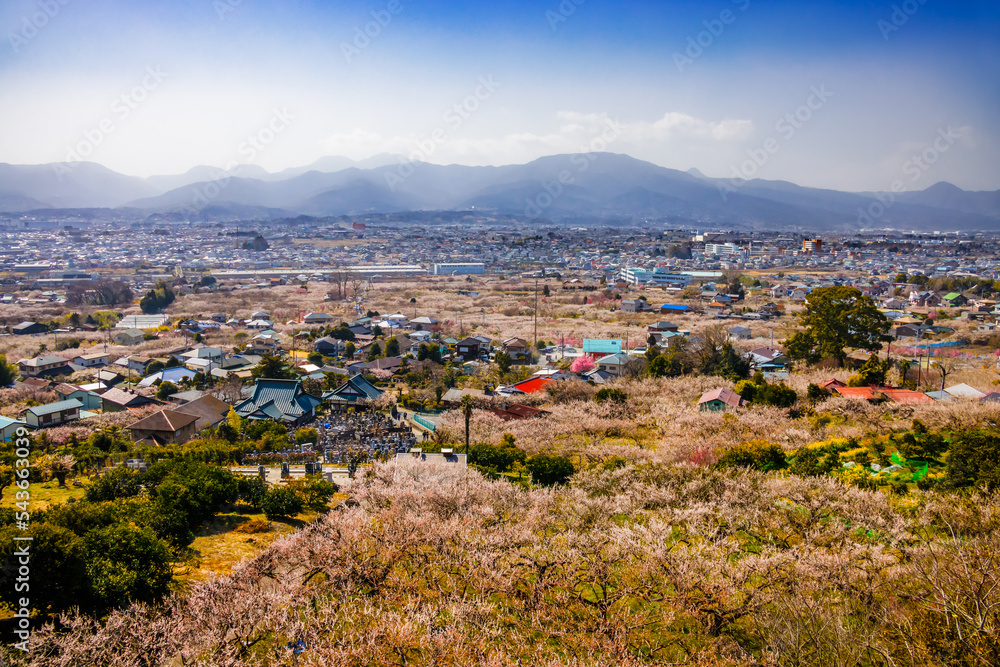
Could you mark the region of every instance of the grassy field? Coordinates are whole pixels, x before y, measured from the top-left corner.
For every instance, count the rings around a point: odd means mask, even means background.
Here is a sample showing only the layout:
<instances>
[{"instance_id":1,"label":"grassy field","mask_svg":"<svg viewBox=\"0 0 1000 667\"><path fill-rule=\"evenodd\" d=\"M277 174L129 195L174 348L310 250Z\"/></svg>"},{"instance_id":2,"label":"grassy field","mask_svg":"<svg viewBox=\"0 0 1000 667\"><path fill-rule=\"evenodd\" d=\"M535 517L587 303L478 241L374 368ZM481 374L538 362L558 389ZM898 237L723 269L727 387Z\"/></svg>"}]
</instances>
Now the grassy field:
<instances>
[{"instance_id":1,"label":"grassy field","mask_svg":"<svg viewBox=\"0 0 1000 667\"><path fill-rule=\"evenodd\" d=\"M29 486L30 500L30 511L35 512L46 509L51 505L64 503L71 498L79 500L83 498L85 491L85 487L74 487L71 481L66 488L59 488L55 480L43 483L34 483ZM16 494L17 490L13 485L4 489L3 498L0 502L0 507L14 507L16 502Z\"/></svg>"},{"instance_id":2,"label":"grassy field","mask_svg":"<svg viewBox=\"0 0 1000 667\"><path fill-rule=\"evenodd\" d=\"M270 521L260 512L241 505L234 511L217 515L214 520L199 532L189 548L189 557L176 565L174 572L176 585L183 588L195 582L204 580L217 575L226 575L244 559L253 557L280 538L291 533L314 520L320 515L316 512L307 510L288 520ZM330 505L335 505L347 496L336 495Z\"/></svg>"}]
</instances>

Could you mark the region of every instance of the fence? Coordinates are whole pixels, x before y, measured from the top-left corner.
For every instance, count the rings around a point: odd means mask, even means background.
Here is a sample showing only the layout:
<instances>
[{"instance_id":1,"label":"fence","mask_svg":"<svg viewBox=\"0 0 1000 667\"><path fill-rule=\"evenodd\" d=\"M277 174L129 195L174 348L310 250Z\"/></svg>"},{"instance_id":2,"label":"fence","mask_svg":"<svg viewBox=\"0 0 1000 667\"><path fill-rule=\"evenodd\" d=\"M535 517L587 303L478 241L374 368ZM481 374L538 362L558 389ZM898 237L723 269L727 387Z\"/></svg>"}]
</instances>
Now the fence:
<instances>
[{"instance_id":1,"label":"fence","mask_svg":"<svg viewBox=\"0 0 1000 667\"><path fill-rule=\"evenodd\" d=\"M432 432L436 432L436 425L432 422L420 416L421 415L414 414L414 421L419 425L423 427Z\"/></svg>"}]
</instances>

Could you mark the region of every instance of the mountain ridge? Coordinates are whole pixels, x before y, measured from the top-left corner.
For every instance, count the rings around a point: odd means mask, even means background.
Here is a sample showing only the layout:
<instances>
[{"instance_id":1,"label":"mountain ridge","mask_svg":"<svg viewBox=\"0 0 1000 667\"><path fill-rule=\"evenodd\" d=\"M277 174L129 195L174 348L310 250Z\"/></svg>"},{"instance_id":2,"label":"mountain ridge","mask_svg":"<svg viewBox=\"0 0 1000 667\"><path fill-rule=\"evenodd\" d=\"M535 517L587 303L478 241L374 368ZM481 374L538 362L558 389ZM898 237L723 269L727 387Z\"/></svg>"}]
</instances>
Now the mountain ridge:
<instances>
[{"instance_id":1,"label":"mountain ridge","mask_svg":"<svg viewBox=\"0 0 1000 667\"><path fill-rule=\"evenodd\" d=\"M183 174L141 178L120 174L95 163L35 165L0 164L0 210L16 213L39 209L100 208L130 207L160 215L203 218L206 207L216 211L272 211L276 214L349 215L413 211L478 209L533 219L568 220L584 217L672 221L704 226L708 224L765 229L775 227L849 231L863 227L1000 230L1000 191L969 192L942 181L922 190L894 194L876 219L869 212L880 193L857 193L801 186L787 181L755 179L744 181L708 177L698 170L679 171L612 152L545 156L523 164L492 166L442 165L405 161L399 156L381 154L363 162L329 155L309 165L272 174L250 164L228 173L202 164Z\"/></svg>"}]
</instances>

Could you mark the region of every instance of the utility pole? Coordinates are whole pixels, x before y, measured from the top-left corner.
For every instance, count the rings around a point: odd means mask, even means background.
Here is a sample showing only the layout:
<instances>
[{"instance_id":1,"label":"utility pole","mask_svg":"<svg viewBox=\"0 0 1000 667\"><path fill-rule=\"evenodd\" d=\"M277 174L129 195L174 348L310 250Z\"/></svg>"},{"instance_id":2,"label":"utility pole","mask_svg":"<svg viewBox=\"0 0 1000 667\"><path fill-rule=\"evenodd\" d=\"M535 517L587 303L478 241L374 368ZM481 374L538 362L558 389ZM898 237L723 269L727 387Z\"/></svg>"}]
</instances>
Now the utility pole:
<instances>
[{"instance_id":1,"label":"utility pole","mask_svg":"<svg viewBox=\"0 0 1000 667\"><path fill-rule=\"evenodd\" d=\"M538 293L538 276L536 276L535 281L534 306L534 343L537 347L537 315Z\"/></svg>"}]
</instances>

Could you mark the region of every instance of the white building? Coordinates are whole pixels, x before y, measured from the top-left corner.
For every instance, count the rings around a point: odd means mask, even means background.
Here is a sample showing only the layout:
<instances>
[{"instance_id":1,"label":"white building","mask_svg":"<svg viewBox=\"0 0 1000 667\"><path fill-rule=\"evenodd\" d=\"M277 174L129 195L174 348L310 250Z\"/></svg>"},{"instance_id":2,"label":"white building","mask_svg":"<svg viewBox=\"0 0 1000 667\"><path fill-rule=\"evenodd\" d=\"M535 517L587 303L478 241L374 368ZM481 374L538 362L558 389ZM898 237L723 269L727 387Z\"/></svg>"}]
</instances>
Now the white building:
<instances>
[{"instance_id":1,"label":"white building","mask_svg":"<svg viewBox=\"0 0 1000 667\"><path fill-rule=\"evenodd\" d=\"M454 275L481 274L485 273L485 263L441 263L439 264L434 264L433 275Z\"/></svg>"},{"instance_id":2,"label":"white building","mask_svg":"<svg viewBox=\"0 0 1000 667\"><path fill-rule=\"evenodd\" d=\"M620 279L631 285L649 285L669 287L673 286L683 288L690 284L692 280L692 276L680 273L675 273L659 268L649 270L632 267L623 267L618 275Z\"/></svg>"}]
</instances>

